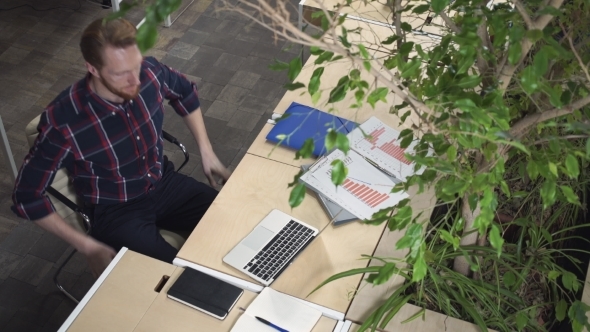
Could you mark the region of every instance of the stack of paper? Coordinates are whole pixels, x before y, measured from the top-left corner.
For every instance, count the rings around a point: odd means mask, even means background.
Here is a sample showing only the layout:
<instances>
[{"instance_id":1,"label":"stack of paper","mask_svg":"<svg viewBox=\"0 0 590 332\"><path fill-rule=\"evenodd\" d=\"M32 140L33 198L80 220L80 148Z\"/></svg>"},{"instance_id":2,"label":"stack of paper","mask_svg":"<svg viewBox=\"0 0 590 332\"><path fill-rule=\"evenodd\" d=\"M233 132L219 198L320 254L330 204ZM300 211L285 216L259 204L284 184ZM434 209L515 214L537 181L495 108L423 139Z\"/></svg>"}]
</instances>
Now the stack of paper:
<instances>
[{"instance_id":1,"label":"stack of paper","mask_svg":"<svg viewBox=\"0 0 590 332\"><path fill-rule=\"evenodd\" d=\"M407 148L402 149L397 141L400 132L387 126L381 121L375 117L371 118L352 131L347 135L351 149L357 152L365 158L370 160L384 170L403 182L410 176L416 174L420 174L424 171L424 167L415 173L414 169L415 163L411 162L404 157L405 153L413 154L417 140L414 140Z\"/></svg>"},{"instance_id":2,"label":"stack of paper","mask_svg":"<svg viewBox=\"0 0 590 332\"><path fill-rule=\"evenodd\" d=\"M392 178L381 172L357 153L351 150L346 156L341 150L335 150L328 155L318 160L300 179L314 190L324 195L342 207L361 219L370 219L374 213L381 209L394 206L400 201L408 196L405 192L391 193L392 188L397 184ZM348 174L342 186L335 186L331 179L332 160L341 159L348 169Z\"/></svg>"},{"instance_id":3,"label":"stack of paper","mask_svg":"<svg viewBox=\"0 0 590 332\"><path fill-rule=\"evenodd\" d=\"M256 317L261 318L281 328L290 332L307 332L311 331L322 315L320 311L292 297L266 287L255 299L241 316L233 327L231 332L250 332L254 331L259 332L276 332L277 330L261 322Z\"/></svg>"}]
</instances>

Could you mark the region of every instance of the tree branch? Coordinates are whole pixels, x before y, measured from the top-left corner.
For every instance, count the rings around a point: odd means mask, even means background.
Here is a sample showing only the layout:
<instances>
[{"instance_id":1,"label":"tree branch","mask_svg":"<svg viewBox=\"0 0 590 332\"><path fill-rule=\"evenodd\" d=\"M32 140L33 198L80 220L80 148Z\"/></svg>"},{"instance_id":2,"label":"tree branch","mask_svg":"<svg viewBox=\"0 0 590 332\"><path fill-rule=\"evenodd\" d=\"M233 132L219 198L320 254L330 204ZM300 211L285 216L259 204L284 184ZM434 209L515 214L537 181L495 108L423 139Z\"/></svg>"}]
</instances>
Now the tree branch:
<instances>
[{"instance_id":1,"label":"tree branch","mask_svg":"<svg viewBox=\"0 0 590 332\"><path fill-rule=\"evenodd\" d=\"M456 34L460 34L461 33L461 29L452 21L444 11L441 11L440 16L448 27Z\"/></svg>"},{"instance_id":2,"label":"tree branch","mask_svg":"<svg viewBox=\"0 0 590 332\"><path fill-rule=\"evenodd\" d=\"M546 111L538 113L533 114L525 117L515 123L509 131L510 136L517 138L517 139L522 137L529 131L531 127L535 125L549 120L555 118L565 115L570 114L579 109L589 104L590 104L590 95L587 96L572 103L564 107L560 108L556 108Z\"/></svg>"},{"instance_id":3,"label":"tree branch","mask_svg":"<svg viewBox=\"0 0 590 332\"><path fill-rule=\"evenodd\" d=\"M529 15L526 9L522 3L518 0L513 0L513 2L516 8L522 17L529 30L535 29L534 28L534 24Z\"/></svg>"},{"instance_id":4,"label":"tree branch","mask_svg":"<svg viewBox=\"0 0 590 332\"><path fill-rule=\"evenodd\" d=\"M502 67L499 67L498 74L499 80L501 84L499 88L505 93L517 69L525 58L530 50L533 44L529 39L525 37L521 42L522 54L520 60L514 65L507 64ZM532 24L532 29L543 30L551 20L554 16L548 14L538 17ZM555 9L559 9L563 3L564 0L551 0L548 5L554 7Z\"/></svg>"},{"instance_id":5,"label":"tree branch","mask_svg":"<svg viewBox=\"0 0 590 332\"><path fill-rule=\"evenodd\" d=\"M401 0L395 0L395 23L396 35L400 37L401 38L397 40L397 44L398 50L401 48L403 42L405 42L405 35L402 31L401 26L402 11L401 4Z\"/></svg>"},{"instance_id":6,"label":"tree branch","mask_svg":"<svg viewBox=\"0 0 590 332\"><path fill-rule=\"evenodd\" d=\"M561 22L559 22L559 24L566 37L573 52L580 65L580 66L584 72L588 81L589 83L590 81L590 76L589 72L575 48L572 41L571 37Z\"/></svg>"}]
</instances>

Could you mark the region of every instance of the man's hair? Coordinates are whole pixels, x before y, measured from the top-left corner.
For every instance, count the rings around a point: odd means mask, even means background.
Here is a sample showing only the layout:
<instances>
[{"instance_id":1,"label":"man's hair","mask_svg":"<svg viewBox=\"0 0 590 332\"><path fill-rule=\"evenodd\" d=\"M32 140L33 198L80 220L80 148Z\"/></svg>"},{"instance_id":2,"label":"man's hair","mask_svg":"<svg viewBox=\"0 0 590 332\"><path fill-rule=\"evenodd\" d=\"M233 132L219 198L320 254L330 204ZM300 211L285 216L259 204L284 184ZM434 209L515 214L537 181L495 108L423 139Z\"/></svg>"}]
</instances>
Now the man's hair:
<instances>
[{"instance_id":1,"label":"man's hair","mask_svg":"<svg viewBox=\"0 0 590 332\"><path fill-rule=\"evenodd\" d=\"M85 29L81 37L80 46L84 60L98 69L102 68L104 64L103 55L104 48L108 45L117 48L123 48L136 44L136 29L134 25L128 21L124 19L105 20L101 18L94 21Z\"/></svg>"}]
</instances>

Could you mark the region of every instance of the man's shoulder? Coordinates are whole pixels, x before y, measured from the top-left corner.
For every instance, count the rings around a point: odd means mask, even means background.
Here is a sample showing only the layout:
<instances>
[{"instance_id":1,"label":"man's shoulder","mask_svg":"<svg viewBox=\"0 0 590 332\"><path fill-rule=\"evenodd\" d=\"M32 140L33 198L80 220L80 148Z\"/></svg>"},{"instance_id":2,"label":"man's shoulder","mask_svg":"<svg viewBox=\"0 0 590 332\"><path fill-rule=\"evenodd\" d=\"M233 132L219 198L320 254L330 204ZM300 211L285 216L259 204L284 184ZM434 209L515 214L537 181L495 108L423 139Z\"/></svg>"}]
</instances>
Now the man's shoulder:
<instances>
[{"instance_id":1,"label":"man's shoulder","mask_svg":"<svg viewBox=\"0 0 590 332\"><path fill-rule=\"evenodd\" d=\"M86 79L82 79L67 88L57 95L57 97L46 107L45 111L47 118L53 126L60 127L73 121L85 113L88 103L88 92L86 86Z\"/></svg>"}]
</instances>

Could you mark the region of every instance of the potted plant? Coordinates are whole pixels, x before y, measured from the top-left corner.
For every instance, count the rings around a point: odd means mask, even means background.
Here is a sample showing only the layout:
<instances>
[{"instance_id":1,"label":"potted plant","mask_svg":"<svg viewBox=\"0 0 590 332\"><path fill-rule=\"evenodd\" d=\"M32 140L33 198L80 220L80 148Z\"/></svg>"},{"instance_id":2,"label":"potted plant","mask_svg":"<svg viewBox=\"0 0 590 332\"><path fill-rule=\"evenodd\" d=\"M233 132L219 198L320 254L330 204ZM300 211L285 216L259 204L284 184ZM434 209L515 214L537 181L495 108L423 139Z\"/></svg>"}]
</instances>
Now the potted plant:
<instances>
[{"instance_id":1,"label":"potted plant","mask_svg":"<svg viewBox=\"0 0 590 332\"><path fill-rule=\"evenodd\" d=\"M275 32L281 38L309 47L316 67L310 81L297 81L302 67L301 56L286 64L276 60L273 69L286 69L292 82L285 86L289 89L306 91L316 102L329 93L327 109L351 94L354 101L350 108L386 103L392 105L390 112L408 125L408 119L415 119L399 136L402 149L417 140L416 153L405 157L426 170L397 186L394 190L432 191L438 202L436 211L415 211L412 197L377 213L367 223L386 224L390 231L402 232L394 246L405 253L404 258L373 257L379 264L333 276L327 282L354 274L367 273L367 282L377 285L399 277L404 280L365 321L362 328L383 327L410 302L419 308L409 319L418 318L428 309L473 322L481 329L532 331L550 330L558 321L569 321L575 332L589 326L585 315L589 307L572 295L584 287L578 271L586 271L574 253L588 250L569 247L571 240L587 241L579 234L588 226L584 217L590 154L590 84L588 43L590 32L586 22L590 15L590 3L586 0L562 0L508 1L497 4L484 0L389 1L385 3L346 0L328 8L317 2L319 10L311 16L319 22L319 33L304 32L296 25L289 2L271 4L265 0L243 0L237 4L226 2L226 9L236 10ZM346 28L347 15L369 6L387 20L388 35L379 34L373 39L364 38L372 31ZM333 61L350 61L350 70L342 75L336 87L326 90L322 88L322 77ZM441 21L438 34L427 46L412 40L424 25L434 21ZM334 131L326 136L327 147L349 151L345 136ZM334 184L341 185L346 177L346 167L337 160L332 169ZM294 180L291 201L294 207L302 200L305 189ZM300 157L311 156L309 144L297 152ZM403 103L394 105L393 98L401 99Z\"/></svg>"}]
</instances>

